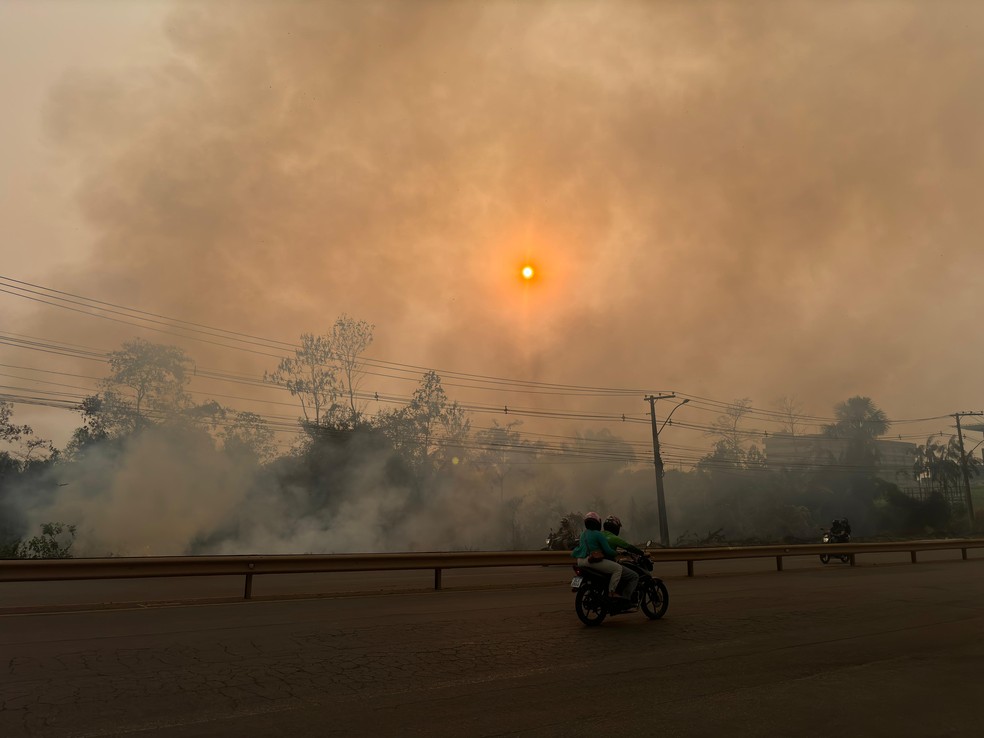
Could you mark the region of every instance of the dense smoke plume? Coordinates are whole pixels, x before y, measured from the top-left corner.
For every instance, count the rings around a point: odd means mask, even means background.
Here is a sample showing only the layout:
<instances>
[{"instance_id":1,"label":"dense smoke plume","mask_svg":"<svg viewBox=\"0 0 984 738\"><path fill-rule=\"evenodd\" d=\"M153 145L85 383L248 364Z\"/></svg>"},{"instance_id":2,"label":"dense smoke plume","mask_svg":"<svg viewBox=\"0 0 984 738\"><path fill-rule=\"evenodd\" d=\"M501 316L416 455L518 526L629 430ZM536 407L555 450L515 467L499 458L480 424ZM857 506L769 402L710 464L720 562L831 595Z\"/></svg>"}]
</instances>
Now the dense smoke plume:
<instances>
[{"instance_id":1,"label":"dense smoke plume","mask_svg":"<svg viewBox=\"0 0 984 738\"><path fill-rule=\"evenodd\" d=\"M572 470L549 466L533 472L513 466L509 483L495 493L482 469L472 463L424 474L409 473L404 461L378 435L357 433L340 447L328 445L274 461L265 467L215 448L204 433L159 427L93 446L71 460L53 464L40 479L35 475L19 483L12 474L0 483L0 546L17 537L26 539L46 522L67 521L78 530L71 554L81 557L261 553L270 554L381 551L535 548L543 546L543 536L570 508L609 507L602 493L620 474L604 463L577 469L576 474L596 484L572 485ZM637 520L636 535L644 535L644 526Z\"/></svg>"},{"instance_id":2,"label":"dense smoke plume","mask_svg":"<svg viewBox=\"0 0 984 738\"><path fill-rule=\"evenodd\" d=\"M748 396L764 407L781 395L799 397L806 413L822 413L852 394L873 395L892 417L936 416L974 405L983 354L976 332L981 267L984 104L977 88L984 73L984 5L968 2L677 2L593 1L177 2L164 27L172 54L149 68L70 72L52 92L45 112L49 140L79 168L79 208L95 235L87 258L69 275L53 267L52 286L143 310L285 341L324 330L343 312L375 324L374 358L486 375L606 387L664 389L725 400ZM387 458L367 455L328 512L302 513L290 487L184 439L148 435L130 440L110 462L93 453L47 497L30 500L30 523L59 519L78 524L84 553L283 552L529 544L531 533L503 523L503 507L470 479L446 484L409 506L405 487L377 478ZM524 498L524 517L537 531L562 512L600 503L651 499L652 468L592 487L580 468L555 473ZM39 312L37 334L111 351L135 329L59 311ZM185 341L200 365L259 376L277 361ZM550 398L549 403L622 413L603 400ZM538 268L534 285L519 285L517 268L528 259ZM126 537L132 519L151 526ZM703 519L674 507L697 528Z\"/></svg>"},{"instance_id":3,"label":"dense smoke plume","mask_svg":"<svg viewBox=\"0 0 984 738\"><path fill-rule=\"evenodd\" d=\"M982 351L962 340L974 328L979 266L982 104L975 88L984 71L983 10L977 3L827 2L495 2L270 2L178 4L165 27L174 55L150 71L68 75L51 97L48 118L52 140L77 155L85 180L79 202L99 236L76 288L128 304L289 340L345 311L379 325L376 355L420 364L526 378L620 386L670 387L724 397L796 394L824 409L853 391L872 392L896 415L946 411L967 401ZM519 290L514 271L526 255L537 261L543 278L535 290ZM937 360L961 342L963 362Z\"/></svg>"}]
</instances>

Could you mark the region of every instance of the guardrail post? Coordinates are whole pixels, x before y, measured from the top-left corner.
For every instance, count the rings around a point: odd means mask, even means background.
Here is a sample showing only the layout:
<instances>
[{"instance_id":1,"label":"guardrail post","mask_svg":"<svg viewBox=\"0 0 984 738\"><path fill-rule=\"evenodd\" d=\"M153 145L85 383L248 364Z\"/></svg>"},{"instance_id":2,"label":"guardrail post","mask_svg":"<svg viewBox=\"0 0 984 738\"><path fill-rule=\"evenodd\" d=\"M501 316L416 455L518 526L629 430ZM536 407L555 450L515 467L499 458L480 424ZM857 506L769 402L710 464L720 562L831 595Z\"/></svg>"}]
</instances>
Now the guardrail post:
<instances>
[{"instance_id":1,"label":"guardrail post","mask_svg":"<svg viewBox=\"0 0 984 738\"><path fill-rule=\"evenodd\" d=\"M687 560L687 577L694 577L694 560Z\"/></svg>"},{"instance_id":2,"label":"guardrail post","mask_svg":"<svg viewBox=\"0 0 984 738\"><path fill-rule=\"evenodd\" d=\"M252 582L253 574L249 573L250 574L246 574L245 583L244 595L244 599L248 600L251 599L252 586Z\"/></svg>"},{"instance_id":3,"label":"guardrail post","mask_svg":"<svg viewBox=\"0 0 984 738\"><path fill-rule=\"evenodd\" d=\"M962 548L961 551L963 560L967 560L968 559L967 548Z\"/></svg>"},{"instance_id":4,"label":"guardrail post","mask_svg":"<svg viewBox=\"0 0 984 738\"><path fill-rule=\"evenodd\" d=\"M917 552L914 550L910 552L911 562L913 564L917 563Z\"/></svg>"},{"instance_id":5,"label":"guardrail post","mask_svg":"<svg viewBox=\"0 0 984 738\"><path fill-rule=\"evenodd\" d=\"M777 571L783 571L783 557L781 556L776 556L776 565Z\"/></svg>"},{"instance_id":6,"label":"guardrail post","mask_svg":"<svg viewBox=\"0 0 984 738\"><path fill-rule=\"evenodd\" d=\"M441 583L442 575L442 569L438 568L435 568L434 573L434 590L442 590L442 581Z\"/></svg>"},{"instance_id":7,"label":"guardrail post","mask_svg":"<svg viewBox=\"0 0 984 738\"><path fill-rule=\"evenodd\" d=\"M851 567L855 567L855 553L854 555L853 553L849 555L849 563Z\"/></svg>"}]
</instances>

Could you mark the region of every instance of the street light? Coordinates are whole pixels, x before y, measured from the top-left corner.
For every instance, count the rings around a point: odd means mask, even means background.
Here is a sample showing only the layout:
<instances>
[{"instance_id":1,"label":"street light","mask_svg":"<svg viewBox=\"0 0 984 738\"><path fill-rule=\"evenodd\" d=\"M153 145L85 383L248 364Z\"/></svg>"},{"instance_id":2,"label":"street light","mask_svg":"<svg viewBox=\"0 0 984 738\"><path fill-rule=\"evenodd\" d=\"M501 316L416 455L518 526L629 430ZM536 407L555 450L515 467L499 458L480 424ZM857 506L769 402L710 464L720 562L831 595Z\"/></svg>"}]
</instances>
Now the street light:
<instances>
[{"instance_id":1,"label":"street light","mask_svg":"<svg viewBox=\"0 0 984 738\"><path fill-rule=\"evenodd\" d=\"M661 399L675 399L674 393L669 395L649 396L645 398L650 404L654 452L654 461L656 477L658 511L660 535L660 542L663 547L669 547L669 538L663 481L664 473L664 466L660 451L659 434L665 426L674 412L680 407L688 403L690 399L684 399L672 409L661 426L657 429L655 411L655 401Z\"/></svg>"},{"instance_id":2,"label":"street light","mask_svg":"<svg viewBox=\"0 0 984 738\"><path fill-rule=\"evenodd\" d=\"M683 400L674 407L663 422L660 427L659 432L662 432L663 429L669 421L673 413L680 407L690 402L690 398Z\"/></svg>"}]
</instances>

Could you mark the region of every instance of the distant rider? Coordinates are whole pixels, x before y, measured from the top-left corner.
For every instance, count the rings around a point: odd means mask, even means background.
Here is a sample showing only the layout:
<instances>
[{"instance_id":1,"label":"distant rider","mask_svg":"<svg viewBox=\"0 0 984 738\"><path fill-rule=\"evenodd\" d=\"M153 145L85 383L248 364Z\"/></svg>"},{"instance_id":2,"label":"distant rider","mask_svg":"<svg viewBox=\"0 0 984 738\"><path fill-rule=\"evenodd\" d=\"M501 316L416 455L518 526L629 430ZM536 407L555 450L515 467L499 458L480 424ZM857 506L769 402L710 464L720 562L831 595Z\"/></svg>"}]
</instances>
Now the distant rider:
<instances>
[{"instance_id":1,"label":"distant rider","mask_svg":"<svg viewBox=\"0 0 984 738\"><path fill-rule=\"evenodd\" d=\"M565 549L573 549L577 542L579 537L570 518L565 516L561 521L560 528L557 533L557 537L562 543Z\"/></svg>"},{"instance_id":2,"label":"distant rider","mask_svg":"<svg viewBox=\"0 0 984 738\"><path fill-rule=\"evenodd\" d=\"M577 559L577 567L586 567L611 576L609 584L609 597L618 598L616 590L623 573L623 567L615 561L616 552L609 544L605 536L601 531L602 525L600 517L596 512L587 512L583 520L585 529L581 534L579 542L572 552L572 556Z\"/></svg>"},{"instance_id":3,"label":"distant rider","mask_svg":"<svg viewBox=\"0 0 984 738\"><path fill-rule=\"evenodd\" d=\"M845 542L849 541L851 530L850 524L847 518L841 519L834 519L831 524L831 535L841 542Z\"/></svg>"},{"instance_id":4,"label":"distant rider","mask_svg":"<svg viewBox=\"0 0 984 738\"><path fill-rule=\"evenodd\" d=\"M622 539L619 535L622 524L618 517L611 515L603 522L603 534L612 548L621 548L637 555L645 555L644 551ZM622 565L623 571L622 575L625 581L622 595L630 600L638 584L639 574L631 567Z\"/></svg>"}]
</instances>

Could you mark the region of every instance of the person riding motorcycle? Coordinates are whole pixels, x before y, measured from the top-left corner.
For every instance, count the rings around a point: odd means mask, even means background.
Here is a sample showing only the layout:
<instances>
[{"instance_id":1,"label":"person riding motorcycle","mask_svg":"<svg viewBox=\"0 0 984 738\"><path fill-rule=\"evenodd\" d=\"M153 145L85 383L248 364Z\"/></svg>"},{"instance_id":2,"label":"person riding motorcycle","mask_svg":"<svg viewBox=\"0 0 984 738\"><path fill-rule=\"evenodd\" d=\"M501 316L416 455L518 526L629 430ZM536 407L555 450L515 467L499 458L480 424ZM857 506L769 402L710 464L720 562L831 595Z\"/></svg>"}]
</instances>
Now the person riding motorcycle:
<instances>
[{"instance_id":1,"label":"person riding motorcycle","mask_svg":"<svg viewBox=\"0 0 984 738\"><path fill-rule=\"evenodd\" d=\"M603 522L603 534L612 548L621 548L637 555L645 555L644 551L622 539L619 535L622 524L617 516L611 515ZM622 576L625 581L622 594L626 598L631 599L639 580L638 573L630 567L622 565Z\"/></svg>"},{"instance_id":2,"label":"person riding motorcycle","mask_svg":"<svg viewBox=\"0 0 984 738\"><path fill-rule=\"evenodd\" d=\"M850 539L851 527L847 518L841 519L834 519L831 524L830 533L838 542L848 542Z\"/></svg>"},{"instance_id":3,"label":"person riding motorcycle","mask_svg":"<svg viewBox=\"0 0 984 738\"><path fill-rule=\"evenodd\" d=\"M606 538L601 531L602 525L600 516L595 512L587 512L584 517L584 524L585 530L581 533L578 545L573 550L571 555L576 558L578 567L589 568L610 575L609 588L609 596L613 598L621 597L615 592L623 573L623 567L615 561L616 552L609 544Z\"/></svg>"},{"instance_id":4,"label":"person riding motorcycle","mask_svg":"<svg viewBox=\"0 0 984 738\"><path fill-rule=\"evenodd\" d=\"M561 519L559 529L555 533L552 528L546 539L546 549L551 550L571 550L576 546L579 539L579 534L575 529L573 521L570 517L566 516Z\"/></svg>"}]
</instances>

